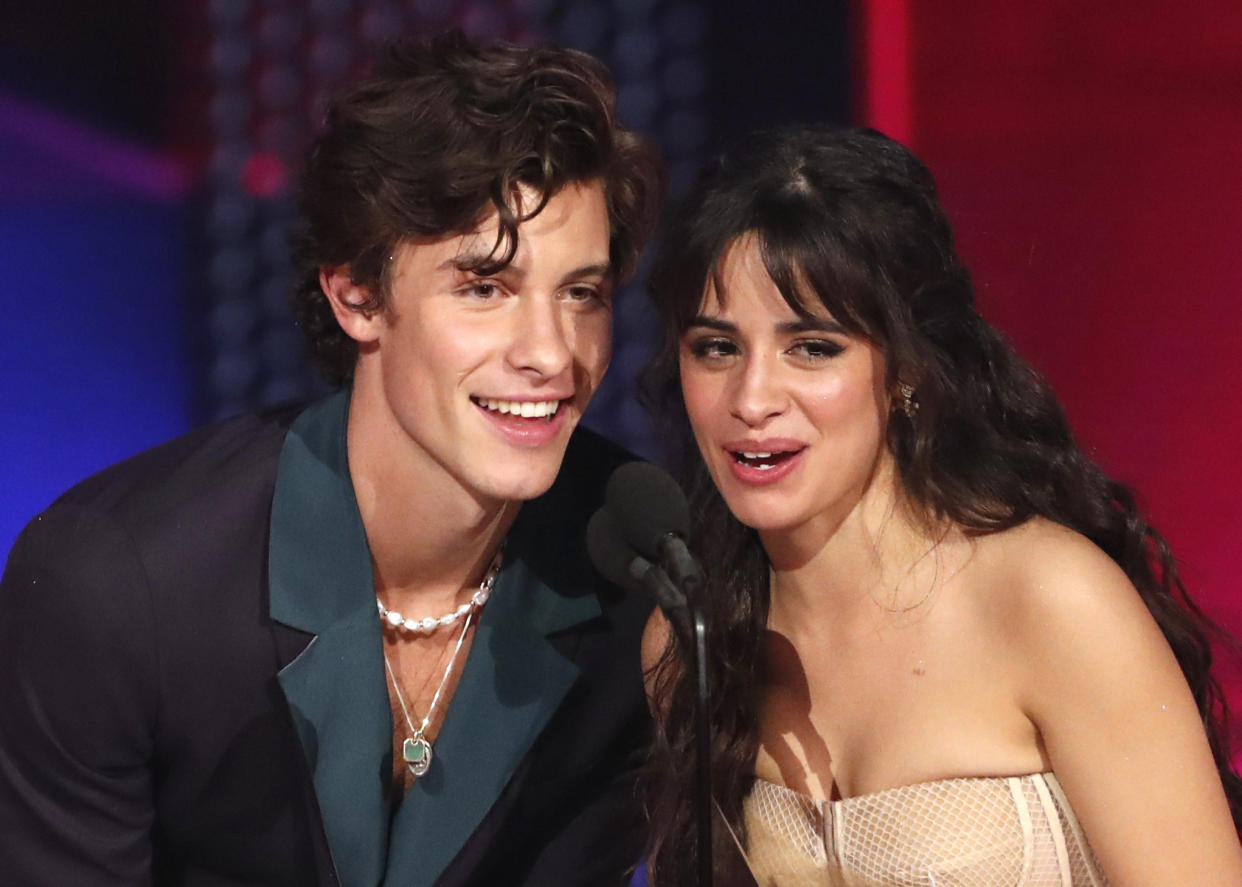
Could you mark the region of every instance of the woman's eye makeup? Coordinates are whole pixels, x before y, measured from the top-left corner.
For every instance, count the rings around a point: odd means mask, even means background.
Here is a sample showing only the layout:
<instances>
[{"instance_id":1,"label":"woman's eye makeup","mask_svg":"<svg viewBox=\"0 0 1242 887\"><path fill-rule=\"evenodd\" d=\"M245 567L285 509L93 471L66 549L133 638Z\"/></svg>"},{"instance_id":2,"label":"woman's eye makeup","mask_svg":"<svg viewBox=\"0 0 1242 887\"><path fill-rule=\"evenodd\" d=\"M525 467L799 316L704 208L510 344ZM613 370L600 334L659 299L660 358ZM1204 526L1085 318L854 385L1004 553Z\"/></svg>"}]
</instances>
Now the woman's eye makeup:
<instances>
[{"instance_id":1,"label":"woman's eye makeup","mask_svg":"<svg viewBox=\"0 0 1242 887\"><path fill-rule=\"evenodd\" d=\"M841 354L846 348L843 344L827 339L804 339L794 342L785 348L785 353L791 357L802 362L811 363L832 359ZM721 359L739 354L741 349L732 339L718 336L704 336L697 338L691 338L687 344L688 351L696 358L703 360Z\"/></svg>"},{"instance_id":2,"label":"woman's eye makeup","mask_svg":"<svg viewBox=\"0 0 1242 887\"><path fill-rule=\"evenodd\" d=\"M737 353L738 349L734 342L727 338L716 336L703 336L698 338L694 338L689 341L688 347L692 355L697 358L707 360L723 358Z\"/></svg>"},{"instance_id":3,"label":"woman's eye makeup","mask_svg":"<svg viewBox=\"0 0 1242 887\"><path fill-rule=\"evenodd\" d=\"M806 339L795 342L788 350L796 356L812 360L824 360L838 356L845 350L844 345L829 339Z\"/></svg>"}]
</instances>

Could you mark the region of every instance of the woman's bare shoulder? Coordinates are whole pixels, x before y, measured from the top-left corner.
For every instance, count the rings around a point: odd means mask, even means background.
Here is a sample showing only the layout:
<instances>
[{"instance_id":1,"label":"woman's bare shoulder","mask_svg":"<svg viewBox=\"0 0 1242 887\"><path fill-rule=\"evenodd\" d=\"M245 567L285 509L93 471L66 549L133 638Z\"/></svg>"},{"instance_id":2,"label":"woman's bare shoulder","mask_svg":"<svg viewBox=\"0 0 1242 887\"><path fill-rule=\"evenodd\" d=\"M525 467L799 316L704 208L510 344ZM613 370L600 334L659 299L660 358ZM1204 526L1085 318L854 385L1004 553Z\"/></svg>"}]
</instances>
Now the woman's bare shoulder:
<instances>
[{"instance_id":1,"label":"woman's bare shoulder","mask_svg":"<svg viewBox=\"0 0 1242 887\"><path fill-rule=\"evenodd\" d=\"M1122 568L1086 537L1041 518L980 541L979 560L995 581L988 593L1004 618L991 620L1015 676L1014 691L1019 708L1037 729L1040 742L1104 869L1114 884L1237 883L1240 860L1236 836L1196 701L1168 641L1137 589ZM1165 846L1169 831L1195 835L1197 840ZM1194 869L1195 874L1182 879L1173 874Z\"/></svg>"},{"instance_id":2,"label":"woman's bare shoulder","mask_svg":"<svg viewBox=\"0 0 1242 887\"><path fill-rule=\"evenodd\" d=\"M1088 615L1134 618L1146 616L1147 610L1129 578L1112 558L1082 534L1049 520L1037 517L1009 530L976 538L977 581L972 585L991 600L999 616L1016 632L1031 631L1037 633L1066 621L1079 622Z\"/></svg>"},{"instance_id":3,"label":"woman's bare shoulder","mask_svg":"<svg viewBox=\"0 0 1242 887\"><path fill-rule=\"evenodd\" d=\"M1088 689L1097 697L1109 694L1138 674L1176 684L1183 682L1179 669L1161 629L1129 577L1105 552L1080 533L1039 517L1016 527L980 540L978 554L980 581L973 584L977 594L987 596L990 624L1014 660L1021 664L1025 699L1033 710L1050 706L1064 708L1058 701Z\"/></svg>"}]
</instances>

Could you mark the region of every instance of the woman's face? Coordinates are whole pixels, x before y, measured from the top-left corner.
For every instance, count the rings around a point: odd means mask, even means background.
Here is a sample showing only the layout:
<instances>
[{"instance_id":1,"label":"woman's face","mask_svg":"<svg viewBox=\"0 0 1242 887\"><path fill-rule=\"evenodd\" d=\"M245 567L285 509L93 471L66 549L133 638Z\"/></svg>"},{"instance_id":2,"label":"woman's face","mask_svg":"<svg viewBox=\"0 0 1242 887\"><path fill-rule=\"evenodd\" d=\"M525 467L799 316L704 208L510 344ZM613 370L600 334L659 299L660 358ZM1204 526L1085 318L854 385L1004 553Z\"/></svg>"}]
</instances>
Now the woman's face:
<instances>
[{"instance_id":1,"label":"woman's face","mask_svg":"<svg viewBox=\"0 0 1242 887\"><path fill-rule=\"evenodd\" d=\"M805 301L815 318L801 319L785 302L764 265L756 239L746 236L733 241L722 256L718 278L708 283L698 315L680 339L680 375L685 404L702 457L730 509L741 522L762 531L793 530L822 520L829 533L855 509L890 456L884 443L889 400L884 383L884 356L872 343L846 332L813 296Z\"/></svg>"}]
</instances>

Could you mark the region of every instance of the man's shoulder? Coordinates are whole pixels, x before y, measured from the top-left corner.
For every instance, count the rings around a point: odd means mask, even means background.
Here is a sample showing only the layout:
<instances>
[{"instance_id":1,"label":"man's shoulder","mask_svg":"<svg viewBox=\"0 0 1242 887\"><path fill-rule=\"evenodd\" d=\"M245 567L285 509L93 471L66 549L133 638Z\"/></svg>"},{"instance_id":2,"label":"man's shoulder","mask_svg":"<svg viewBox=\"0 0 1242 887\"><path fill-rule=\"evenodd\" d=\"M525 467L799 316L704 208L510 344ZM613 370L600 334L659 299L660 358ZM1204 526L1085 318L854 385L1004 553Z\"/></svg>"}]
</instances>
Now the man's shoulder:
<instances>
[{"instance_id":1,"label":"man's shoulder","mask_svg":"<svg viewBox=\"0 0 1242 887\"><path fill-rule=\"evenodd\" d=\"M131 457L81 481L33 518L17 539L6 562L5 581L17 586L43 577L42 584L73 590L83 604L123 596L142 597L144 588L174 589L183 601L182 591L212 571L202 569L206 563L238 571L244 563L258 563L266 541L266 528L282 445L288 428L301 409L291 408L229 419L186 434Z\"/></svg>"},{"instance_id":2,"label":"man's shoulder","mask_svg":"<svg viewBox=\"0 0 1242 887\"><path fill-rule=\"evenodd\" d=\"M279 407L260 414L239 415L195 430L130 457L81 481L55 500L48 511L81 510L110 515L127 522L139 516L167 513L199 500L205 494L217 493L228 488L251 486L266 476L273 478L287 431L303 406Z\"/></svg>"}]
</instances>

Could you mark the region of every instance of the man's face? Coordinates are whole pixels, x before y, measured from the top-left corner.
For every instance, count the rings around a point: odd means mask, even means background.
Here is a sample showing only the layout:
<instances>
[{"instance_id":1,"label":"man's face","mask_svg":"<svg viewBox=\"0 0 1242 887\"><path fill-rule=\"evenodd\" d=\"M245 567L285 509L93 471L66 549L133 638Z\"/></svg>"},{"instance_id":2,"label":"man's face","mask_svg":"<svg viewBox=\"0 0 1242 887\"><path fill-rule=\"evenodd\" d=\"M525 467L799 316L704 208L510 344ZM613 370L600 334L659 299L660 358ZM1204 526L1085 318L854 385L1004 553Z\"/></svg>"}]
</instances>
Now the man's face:
<instances>
[{"instance_id":1,"label":"man's face","mask_svg":"<svg viewBox=\"0 0 1242 887\"><path fill-rule=\"evenodd\" d=\"M393 467L409 466L439 489L445 475L480 502L529 499L546 492L558 472L568 440L607 368L611 353L611 270L609 266L609 219L601 184L569 185L553 196L538 215L519 226L518 249L510 265L486 277L460 267L491 253L498 229L494 215L472 234L406 241L396 250L388 308L373 320L374 339L361 342L355 381L355 405L372 413L365 426L389 438ZM524 190L519 208L532 206L538 195Z\"/></svg>"}]
</instances>

